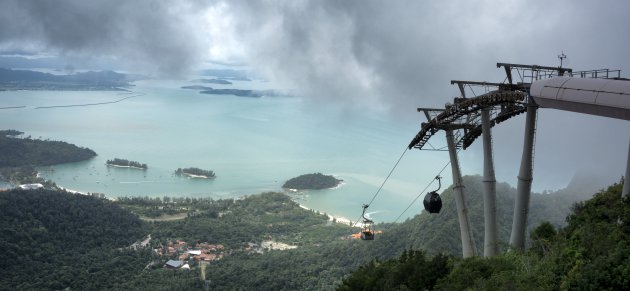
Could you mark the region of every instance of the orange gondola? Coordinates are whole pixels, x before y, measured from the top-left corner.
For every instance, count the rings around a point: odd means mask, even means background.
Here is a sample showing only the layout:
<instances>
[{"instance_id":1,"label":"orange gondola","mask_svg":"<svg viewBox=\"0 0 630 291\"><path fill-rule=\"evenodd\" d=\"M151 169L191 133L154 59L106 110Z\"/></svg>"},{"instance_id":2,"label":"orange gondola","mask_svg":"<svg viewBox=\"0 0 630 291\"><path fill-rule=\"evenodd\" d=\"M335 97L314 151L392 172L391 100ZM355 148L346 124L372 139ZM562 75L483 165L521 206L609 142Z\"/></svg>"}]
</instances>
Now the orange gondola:
<instances>
[{"instance_id":1,"label":"orange gondola","mask_svg":"<svg viewBox=\"0 0 630 291\"><path fill-rule=\"evenodd\" d=\"M372 220L365 217L365 212L369 205L365 204L363 206L363 211L362 216L363 220L361 234L361 239L364 240L374 240L375 236L375 233L373 229L373 222Z\"/></svg>"}]
</instances>

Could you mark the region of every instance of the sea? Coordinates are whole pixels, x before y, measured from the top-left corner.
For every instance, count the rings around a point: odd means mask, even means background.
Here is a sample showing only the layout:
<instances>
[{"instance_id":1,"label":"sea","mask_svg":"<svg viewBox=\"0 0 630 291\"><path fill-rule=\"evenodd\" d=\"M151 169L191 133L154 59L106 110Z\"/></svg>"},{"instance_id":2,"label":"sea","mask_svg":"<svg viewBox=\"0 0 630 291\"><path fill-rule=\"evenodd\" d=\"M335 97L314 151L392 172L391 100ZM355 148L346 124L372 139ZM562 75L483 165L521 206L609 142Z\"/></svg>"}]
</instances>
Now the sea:
<instances>
[{"instance_id":1,"label":"sea","mask_svg":"<svg viewBox=\"0 0 630 291\"><path fill-rule=\"evenodd\" d=\"M0 123L3 129L17 129L34 138L64 141L94 150L99 155L87 161L38 168L41 176L73 191L100 193L112 198L124 196L237 198L269 191L284 191L303 206L337 217L356 220L361 216L362 205L371 202L367 215L377 222L401 221L420 213L423 194L438 186L432 181L436 174L449 161L446 153L435 154L422 151L406 151L406 147L417 132L422 116L418 115L418 122L403 122L388 112L377 110L346 110L298 96L248 98L229 95L209 95L180 87L195 84L189 80L145 80L134 82L129 91L0 91ZM282 190L285 180L304 174L317 172L333 175L344 182L334 189L305 191L296 193ZM176 168L195 167L215 171L215 179L199 179L174 176ZM209 84L214 88L254 89L258 90L275 89L271 83L255 80L251 81L234 81L232 85ZM148 164L148 170L106 167L106 159L121 158ZM96 103L104 104L85 106L70 106Z\"/></svg>"}]
</instances>

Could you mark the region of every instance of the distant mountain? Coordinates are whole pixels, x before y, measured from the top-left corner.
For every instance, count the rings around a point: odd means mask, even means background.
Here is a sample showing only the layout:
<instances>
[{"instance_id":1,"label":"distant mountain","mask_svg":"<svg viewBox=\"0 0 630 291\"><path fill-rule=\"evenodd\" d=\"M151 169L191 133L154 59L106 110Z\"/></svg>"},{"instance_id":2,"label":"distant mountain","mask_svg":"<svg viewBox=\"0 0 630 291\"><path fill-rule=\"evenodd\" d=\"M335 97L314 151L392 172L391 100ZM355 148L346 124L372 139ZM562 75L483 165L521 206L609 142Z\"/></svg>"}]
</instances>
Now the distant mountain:
<instances>
[{"instance_id":1,"label":"distant mountain","mask_svg":"<svg viewBox=\"0 0 630 291\"><path fill-rule=\"evenodd\" d=\"M9 90L120 90L123 88L131 86L130 80L127 75L114 72L114 71L85 72L68 75L56 75L34 71L26 70L13 70L0 68L0 89Z\"/></svg>"},{"instance_id":2,"label":"distant mountain","mask_svg":"<svg viewBox=\"0 0 630 291\"><path fill-rule=\"evenodd\" d=\"M424 211L413 218L401 224L392 226L382 238L389 241L390 247L397 244L401 251L406 247L426 250L432 254L443 252L461 256L461 242L452 185L441 194L443 205L440 214L430 214ZM548 221L557 227L566 225L565 219L574 203L590 198L597 191L591 187L578 188L569 187L547 194L532 193L528 218L527 234L543 221ZM465 192L469 216L478 253L483 255L484 220L483 209L483 180L481 176L464 176ZM516 189L505 183L497 183L497 194L496 201L498 228L498 239L504 249L508 244L511 230L516 192ZM421 211L418 206L415 211Z\"/></svg>"},{"instance_id":3,"label":"distant mountain","mask_svg":"<svg viewBox=\"0 0 630 291\"><path fill-rule=\"evenodd\" d=\"M337 290L546 290L627 290L630 265L630 199L621 198L622 183L615 183L586 201L575 204L570 214L566 217L567 225L559 229L546 222L539 225L531 233L532 245L530 249L524 252L507 252L491 258L473 257L465 259L440 255L429 259L423 251L405 251L399 258L365 264L351 275L346 277Z\"/></svg>"},{"instance_id":4,"label":"distant mountain","mask_svg":"<svg viewBox=\"0 0 630 291\"><path fill-rule=\"evenodd\" d=\"M54 57L38 57L10 56L4 55L0 57L0 67L7 68L19 68L23 69L40 68L63 68L67 65L58 58Z\"/></svg>"}]
</instances>

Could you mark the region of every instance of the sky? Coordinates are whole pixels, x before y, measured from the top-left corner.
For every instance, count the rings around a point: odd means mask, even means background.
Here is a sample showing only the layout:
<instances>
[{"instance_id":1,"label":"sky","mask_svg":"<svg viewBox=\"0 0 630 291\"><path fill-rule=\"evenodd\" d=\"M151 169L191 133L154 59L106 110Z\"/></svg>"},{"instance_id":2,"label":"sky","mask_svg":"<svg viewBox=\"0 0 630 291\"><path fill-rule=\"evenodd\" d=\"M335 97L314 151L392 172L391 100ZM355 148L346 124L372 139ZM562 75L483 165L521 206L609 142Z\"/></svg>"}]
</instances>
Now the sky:
<instances>
[{"instance_id":1,"label":"sky","mask_svg":"<svg viewBox=\"0 0 630 291\"><path fill-rule=\"evenodd\" d=\"M182 78L211 63L246 65L279 87L293 89L316 105L336 106L354 114L372 110L382 111L405 122L420 123L423 117L414 111L416 107L440 107L458 94L457 88L450 85L450 79L502 82L506 76L495 64L501 62L559 66L558 55L563 52L567 55L563 66L579 70L607 68L622 70L622 75L630 78L630 17L630 2L622 0L584 1L534 1L516 0L494 1L341 1L327 0L231 1L69 0L47 1L23 0L5 0L0 3L0 54L59 58L73 67L109 68L167 78ZM541 169L533 178L552 188L568 182L576 170L589 171L618 180L623 173L630 135L629 121L541 109L538 124L536 167ZM524 118L516 118L510 122L495 128L495 156L498 178L515 180L513 170L502 172L501 166L512 169L520 162ZM480 145L462 153L462 162L469 171L481 173Z\"/></svg>"}]
</instances>

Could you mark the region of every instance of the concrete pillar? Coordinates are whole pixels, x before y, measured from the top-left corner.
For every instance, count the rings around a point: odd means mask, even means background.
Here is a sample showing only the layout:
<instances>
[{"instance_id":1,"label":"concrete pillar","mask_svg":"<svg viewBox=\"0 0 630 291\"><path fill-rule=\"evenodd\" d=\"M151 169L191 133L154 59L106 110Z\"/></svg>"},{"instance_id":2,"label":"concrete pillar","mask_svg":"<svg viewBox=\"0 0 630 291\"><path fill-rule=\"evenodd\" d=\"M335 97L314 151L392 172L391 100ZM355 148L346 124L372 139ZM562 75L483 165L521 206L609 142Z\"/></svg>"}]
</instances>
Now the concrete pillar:
<instances>
[{"instance_id":1,"label":"concrete pillar","mask_svg":"<svg viewBox=\"0 0 630 291\"><path fill-rule=\"evenodd\" d=\"M446 130L446 136L451 165L454 188L454 194L458 215L462 245L463 257L466 258L476 255L476 250L475 243L473 239L472 230L468 215L464 192L464 187L455 146L453 132L452 130Z\"/></svg>"},{"instance_id":2,"label":"concrete pillar","mask_svg":"<svg viewBox=\"0 0 630 291\"><path fill-rule=\"evenodd\" d=\"M498 253L497 236L496 199L496 181L493 161L491 129L490 122L490 108L486 108L481 111L482 123L483 150L484 152L484 176L483 180L484 188L484 257L493 257Z\"/></svg>"},{"instance_id":3,"label":"concrete pillar","mask_svg":"<svg viewBox=\"0 0 630 291\"><path fill-rule=\"evenodd\" d=\"M514 248L522 250L525 248L525 240L527 221L531 191L531 186L533 178L533 156L535 133L537 106L530 101L526 113L526 120L523 149L520 169L518 177L517 190L517 195L515 202L512 230L510 238L510 245Z\"/></svg>"},{"instance_id":4,"label":"concrete pillar","mask_svg":"<svg viewBox=\"0 0 630 291\"><path fill-rule=\"evenodd\" d=\"M629 140L629 145L627 162L625 175L624 178L624 184L622 190L622 197L624 197L628 195L630 195L630 142Z\"/></svg>"}]
</instances>

